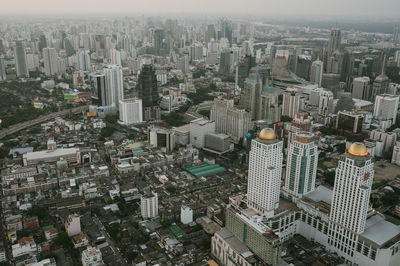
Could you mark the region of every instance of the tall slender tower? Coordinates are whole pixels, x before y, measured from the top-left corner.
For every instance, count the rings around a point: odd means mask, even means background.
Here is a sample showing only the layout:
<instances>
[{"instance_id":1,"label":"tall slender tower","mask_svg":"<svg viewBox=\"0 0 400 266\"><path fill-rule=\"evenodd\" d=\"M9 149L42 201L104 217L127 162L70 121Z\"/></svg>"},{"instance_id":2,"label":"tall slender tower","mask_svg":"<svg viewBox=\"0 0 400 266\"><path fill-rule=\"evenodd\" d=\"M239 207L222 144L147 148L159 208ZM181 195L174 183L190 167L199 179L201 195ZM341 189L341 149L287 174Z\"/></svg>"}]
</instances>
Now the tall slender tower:
<instances>
[{"instance_id":1,"label":"tall slender tower","mask_svg":"<svg viewBox=\"0 0 400 266\"><path fill-rule=\"evenodd\" d=\"M112 105L116 107L117 109L119 106L119 100L120 100L124 99L123 88L123 78L122 67L117 65L109 65L104 70L105 77L106 99L106 105Z\"/></svg>"},{"instance_id":2,"label":"tall slender tower","mask_svg":"<svg viewBox=\"0 0 400 266\"><path fill-rule=\"evenodd\" d=\"M339 49L341 42L341 30L338 28L332 28L330 32L330 35L328 44L328 48L327 53L328 51L328 57L329 57L338 49Z\"/></svg>"},{"instance_id":3,"label":"tall slender tower","mask_svg":"<svg viewBox=\"0 0 400 266\"><path fill-rule=\"evenodd\" d=\"M147 107L156 106L157 104L158 97L157 80L153 66L150 64L144 64L140 72L138 79L138 83L137 88L138 88L139 98L142 99L142 104L143 108Z\"/></svg>"},{"instance_id":4,"label":"tall slender tower","mask_svg":"<svg viewBox=\"0 0 400 266\"><path fill-rule=\"evenodd\" d=\"M312 140L314 134L307 132L301 132L297 134L295 139L289 147L286 170L286 174L284 190L288 195L290 197L301 198L303 194L311 192L315 189L315 182L318 159L317 145Z\"/></svg>"},{"instance_id":5,"label":"tall slender tower","mask_svg":"<svg viewBox=\"0 0 400 266\"><path fill-rule=\"evenodd\" d=\"M6 79L6 67L4 57L0 52L0 81L5 81Z\"/></svg>"},{"instance_id":6,"label":"tall slender tower","mask_svg":"<svg viewBox=\"0 0 400 266\"><path fill-rule=\"evenodd\" d=\"M14 48L14 52L16 71L17 77L29 77L29 74L27 66L26 57L25 47L22 40L17 40Z\"/></svg>"},{"instance_id":7,"label":"tall slender tower","mask_svg":"<svg viewBox=\"0 0 400 266\"><path fill-rule=\"evenodd\" d=\"M252 140L249 162L248 179L248 191L247 195L249 207L253 208L263 214L268 218L273 217L275 208L276 210L279 206L279 200L281 179L282 167L282 160L283 156L282 152L283 142L277 139L275 133L272 129L265 128L259 133L258 138Z\"/></svg>"},{"instance_id":8,"label":"tall slender tower","mask_svg":"<svg viewBox=\"0 0 400 266\"><path fill-rule=\"evenodd\" d=\"M59 72L58 70L57 57L57 53L55 48L43 48L44 69L45 75L50 76L55 75Z\"/></svg>"},{"instance_id":9,"label":"tall slender tower","mask_svg":"<svg viewBox=\"0 0 400 266\"><path fill-rule=\"evenodd\" d=\"M330 214L329 236L328 243L350 255L354 252L355 247L358 240L350 231L360 235L364 230L366 222L370 196L374 172L374 165L372 159L363 143L359 143L355 142L350 146L345 154L341 156L337 167Z\"/></svg>"},{"instance_id":10,"label":"tall slender tower","mask_svg":"<svg viewBox=\"0 0 400 266\"><path fill-rule=\"evenodd\" d=\"M315 84L319 84L318 85L320 88L322 83L323 67L323 62L319 60L319 57L317 60L312 63L310 77L310 81Z\"/></svg>"}]
</instances>

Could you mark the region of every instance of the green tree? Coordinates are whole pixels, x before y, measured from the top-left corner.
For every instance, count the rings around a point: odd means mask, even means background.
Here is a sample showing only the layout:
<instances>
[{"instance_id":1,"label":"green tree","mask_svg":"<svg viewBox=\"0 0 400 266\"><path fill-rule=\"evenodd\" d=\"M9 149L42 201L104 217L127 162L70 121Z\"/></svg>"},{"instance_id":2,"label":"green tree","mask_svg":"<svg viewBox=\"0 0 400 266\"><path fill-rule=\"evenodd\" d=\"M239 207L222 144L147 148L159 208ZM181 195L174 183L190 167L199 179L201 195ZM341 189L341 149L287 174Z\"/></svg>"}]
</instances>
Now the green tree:
<instances>
[{"instance_id":1,"label":"green tree","mask_svg":"<svg viewBox=\"0 0 400 266\"><path fill-rule=\"evenodd\" d=\"M397 193L393 192L386 192L381 199L384 205L393 205L397 203L399 197Z\"/></svg>"}]
</instances>

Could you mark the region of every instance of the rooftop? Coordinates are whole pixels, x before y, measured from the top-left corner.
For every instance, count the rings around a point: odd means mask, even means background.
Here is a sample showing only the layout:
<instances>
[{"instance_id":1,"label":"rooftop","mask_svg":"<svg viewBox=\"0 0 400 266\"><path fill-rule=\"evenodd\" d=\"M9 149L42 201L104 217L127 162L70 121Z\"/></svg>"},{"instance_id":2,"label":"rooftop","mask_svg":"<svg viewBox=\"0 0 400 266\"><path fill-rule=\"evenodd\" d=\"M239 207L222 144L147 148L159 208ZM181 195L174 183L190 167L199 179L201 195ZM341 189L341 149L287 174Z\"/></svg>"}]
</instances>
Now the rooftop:
<instances>
[{"instance_id":1,"label":"rooftop","mask_svg":"<svg viewBox=\"0 0 400 266\"><path fill-rule=\"evenodd\" d=\"M384 216L381 214L377 214L367 219L366 224L365 231L360 235L363 237L380 246L382 246L394 238L400 235L400 227L393 224L385 220Z\"/></svg>"}]
</instances>

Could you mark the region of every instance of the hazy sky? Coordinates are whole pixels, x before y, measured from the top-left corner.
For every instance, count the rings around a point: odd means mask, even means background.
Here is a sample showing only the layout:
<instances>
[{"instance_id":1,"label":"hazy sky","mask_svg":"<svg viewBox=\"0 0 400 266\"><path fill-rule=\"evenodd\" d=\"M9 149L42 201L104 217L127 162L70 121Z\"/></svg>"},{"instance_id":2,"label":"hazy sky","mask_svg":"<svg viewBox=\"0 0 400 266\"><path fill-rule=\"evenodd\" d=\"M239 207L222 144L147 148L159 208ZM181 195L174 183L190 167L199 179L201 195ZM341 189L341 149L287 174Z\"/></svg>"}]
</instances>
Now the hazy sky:
<instances>
[{"instance_id":1,"label":"hazy sky","mask_svg":"<svg viewBox=\"0 0 400 266\"><path fill-rule=\"evenodd\" d=\"M0 0L0 13L18 14L19 13L39 14L48 13L122 13L126 14L131 13L177 13L181 12L200 13L225 13L247 14L251 13L264 14L286 14L309 15L322 16L326 15L331 16L349 16L366 17L383 17L396 19L400 18L400 0Z\"/></svg>"}]
</instances>

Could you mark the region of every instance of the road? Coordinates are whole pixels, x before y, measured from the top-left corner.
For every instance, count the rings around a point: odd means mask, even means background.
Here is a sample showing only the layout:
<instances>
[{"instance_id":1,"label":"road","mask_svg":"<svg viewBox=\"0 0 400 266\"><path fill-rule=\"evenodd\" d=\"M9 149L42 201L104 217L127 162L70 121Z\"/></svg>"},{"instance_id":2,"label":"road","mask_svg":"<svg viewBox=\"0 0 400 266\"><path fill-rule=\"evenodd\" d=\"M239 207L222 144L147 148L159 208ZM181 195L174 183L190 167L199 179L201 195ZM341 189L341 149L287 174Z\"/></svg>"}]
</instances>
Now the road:
<instances>
[{"instance_id":1,"label":"road","mask_svg":"<svg viewBox=\"0 0 400 266\"><path fill-rule=\"evenodd\" d=\"M17 124L9 127L9 128L1 130L0 133L0 139L2 139L7 136L15 133L22 130L30 127L47 121L55 118L58 117L64 116L71 113L78 113L83 111L88 110L89 107L86 105L84 106L76 107L74 108L61 111L41 116L33 120L28 121Z\"/></svg>"},{"instance_id":2,"label":"road","mask_svg":"<svg viewBox=\"0 0 400 266\"><path fill-rule=\"evenodd\" d=\"M129 265L127 261L123 255L119 250L118 246L116 245L114 240L112 239L111 238L103 225L97 216L94 216L93 219L94 222L98 227L103 236L105 237L108 243L111 247L111 248L116 255L116 256L120 258L120 262L124 263L121 265Z\"/></svg>"}]
</instances>

